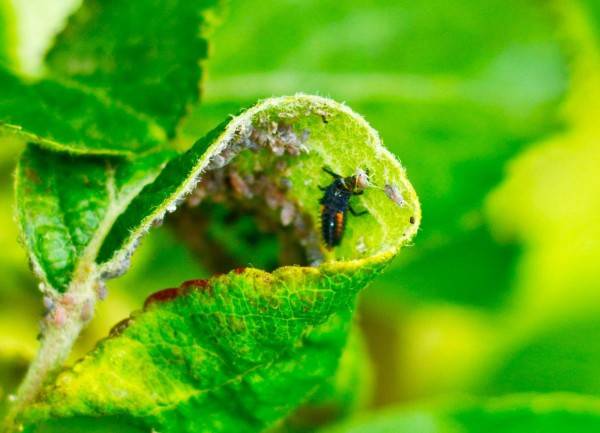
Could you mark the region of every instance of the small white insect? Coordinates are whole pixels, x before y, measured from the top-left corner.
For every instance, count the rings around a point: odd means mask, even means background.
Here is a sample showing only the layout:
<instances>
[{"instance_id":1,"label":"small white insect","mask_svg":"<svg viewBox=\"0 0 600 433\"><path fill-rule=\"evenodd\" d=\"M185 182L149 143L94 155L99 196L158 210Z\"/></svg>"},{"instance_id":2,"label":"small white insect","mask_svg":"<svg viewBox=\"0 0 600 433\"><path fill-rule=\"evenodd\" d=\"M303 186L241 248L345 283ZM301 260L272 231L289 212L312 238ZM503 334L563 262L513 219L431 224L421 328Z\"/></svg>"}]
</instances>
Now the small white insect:
<instances>
[{"instance_id":1,"label":"small white insect","mask_svg":"<svg viewBox=\"0 0 600 433\"><path fill-rule=\"evenodd\" d=\"M97 286L96 289L97 295L99 300L104 300L107 298L108 294L108 290L105 282L101 281Z\"/></svg>"},{"instance_id":2,"label":"small white insect","mask_svg":"<svg viewBox=\"0 0 600 433\"><path fill-rule=\"evenodd\" d=\"M51 317L51 319L54 325L58 327L62 327L66 322L66 312L64 307L60 305L59 305L54 308L53 313Z\"/></svg>"},{"instance_id":3,"label":"small white insect","mask_svg":"<svg viewBox=\"0 0 600 433\"><path fill-rule=\"evenodd\" d=\"M402 194L396 186L392 184L386 184L384 188L384 191L387 197L391 200L395 202L398 206L403 207L406 203L406 202Z\"/></svg>"},{"instance_id":4,"label":"small white insect","mask_svg":"<svg viewBox=\"0 0 600 433\"><path fill-rule=\"evenodd\" d=\"M281 209L280 216L281 222L283 226L287 226L291 224L294 219L295 213L295 205L289 202L285 202L282 207Z\"/></svg>"},{"instance_id":5,"label":"small white insect","mask_svg":"<svg viewBox=\"0 0 600 433\"><path fill-rule=\"evenodd\" d=\"M54 302L52 298L48 296L44 296L43 299L43 304L47 311L52 311L52 310L54 307Z\"/></svg>"}]
</instances>

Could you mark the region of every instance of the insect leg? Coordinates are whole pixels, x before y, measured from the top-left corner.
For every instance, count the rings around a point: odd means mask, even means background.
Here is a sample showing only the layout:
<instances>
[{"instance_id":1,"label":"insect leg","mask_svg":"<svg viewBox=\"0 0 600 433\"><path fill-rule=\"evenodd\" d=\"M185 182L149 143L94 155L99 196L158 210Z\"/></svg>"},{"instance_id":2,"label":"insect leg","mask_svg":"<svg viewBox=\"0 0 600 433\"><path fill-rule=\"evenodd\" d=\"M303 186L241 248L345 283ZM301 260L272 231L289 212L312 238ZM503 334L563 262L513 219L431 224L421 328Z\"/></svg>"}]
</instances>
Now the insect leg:
<instances>
[{"instance_id":1,"label":"insect leg","mask_svg":"<svg viewBox=\"0 0 600 433\"><path fill-rule=\"evenodd\" d=\"M333 177L337 179L341 178L342 177L338 174L334 172L329 168L325 166L321 168L323 169L322 170Z\"/></svg>"}]
</instances>

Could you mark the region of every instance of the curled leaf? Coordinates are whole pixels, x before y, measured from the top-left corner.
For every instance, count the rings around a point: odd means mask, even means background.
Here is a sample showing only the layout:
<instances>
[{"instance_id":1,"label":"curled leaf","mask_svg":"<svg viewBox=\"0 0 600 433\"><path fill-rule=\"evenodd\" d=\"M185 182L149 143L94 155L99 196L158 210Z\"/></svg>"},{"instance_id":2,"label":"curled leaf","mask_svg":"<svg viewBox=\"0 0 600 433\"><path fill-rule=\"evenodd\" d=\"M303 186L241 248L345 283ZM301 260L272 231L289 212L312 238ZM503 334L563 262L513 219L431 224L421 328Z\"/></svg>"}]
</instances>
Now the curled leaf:
<instances>
[{"instance_id":1,"label":"curled leaf","mask_svg":"<svg viewBox=\"0 0 600 433\"><path fill-rule=\"evenodd\" d=\"M93 427L109 429L118 424L121 430L173 432L261 431L299 407L334 373L346 341L357 293L387 265L403 244L413 236L420 220L420 210L416 195L396 158L384 149L375 131L359 116L346 107L325 98L301 95L266 100L224 123L184 153L168 162L156 179L146 185L117 218L100 246L96 264L104 276L121 272L138 240L151 226L181 205L194 206L200 202L224 204L242 209L291 233L307 253L302 266L285 266L270 272L243 267L208 280L194 280L156 293L147 300L145 308L114 328L112 334L72 368L61 373L21 418L27 431L79 431ZM361 216L347 215L342 245L331 250L322 244L320 229L322 192L319 187L334 182L323 166L344 176L353 176L359 169L369 173L369 183L362 196L350 197L351 204L367 214ZM406 201L401 207L384 193L383 185L393 185Z\"/></svg>"}]
</instances>

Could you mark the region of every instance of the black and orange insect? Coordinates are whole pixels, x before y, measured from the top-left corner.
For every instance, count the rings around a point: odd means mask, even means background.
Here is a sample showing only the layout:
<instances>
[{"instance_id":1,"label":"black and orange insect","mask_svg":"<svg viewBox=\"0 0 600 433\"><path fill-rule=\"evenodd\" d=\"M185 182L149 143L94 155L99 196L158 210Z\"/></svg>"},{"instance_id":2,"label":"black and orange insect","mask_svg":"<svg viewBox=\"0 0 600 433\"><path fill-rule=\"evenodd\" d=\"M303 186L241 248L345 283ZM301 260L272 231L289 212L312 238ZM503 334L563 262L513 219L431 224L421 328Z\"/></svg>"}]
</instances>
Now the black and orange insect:
<instances>
[{"instance_id":1,"label":"black and orange insect","mask_svg":"<svg viewBox=\"0 0 600 433\"><path fill-rule=\"evenodd\" d=\"M348 211L356 216L365 215L368 211L356 212L350 204L350 198L354 195L361 195L369 184L368 171L358 170L356 174L348 177L343 177L326 167L322 167L324 171L332 176L335 180L328 186L318 188L325 193L320 200L321 208L321 227L323 240L327 248L330 249L340 244L344 233Z\"/></svg>"}]
</instances>

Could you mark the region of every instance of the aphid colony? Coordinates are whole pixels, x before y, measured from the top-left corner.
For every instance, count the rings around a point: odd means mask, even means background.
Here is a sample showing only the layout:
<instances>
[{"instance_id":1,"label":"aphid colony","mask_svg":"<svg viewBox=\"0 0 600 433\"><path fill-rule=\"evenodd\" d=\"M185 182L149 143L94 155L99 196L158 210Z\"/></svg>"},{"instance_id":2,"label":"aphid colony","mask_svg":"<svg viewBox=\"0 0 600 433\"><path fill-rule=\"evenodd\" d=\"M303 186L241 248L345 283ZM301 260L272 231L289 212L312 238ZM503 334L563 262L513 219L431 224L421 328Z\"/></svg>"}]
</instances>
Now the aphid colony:
<instances>
[{"instance_id":1,"label":"aphid colony","mask_svg":"<svg viewBox=\"0 0 600 433\"><path fill-rule=\"evenodd\" d=\"M367 215L367 211L356 212L351 203L351 196L362 195L365 189L373 187L384 191L387 197L401 207L405 206L405 200L396 185L386 184L384 188L378 187L369 180L369 170L358 169L353 175L343 177L324 166L324 171L333 177L333 182L324 187L319 187L324 193L319 202L321 206L320 220L321 242L317 233L311 230L310 216L301 213L294 202L289 200L286 193L292 185L284 185L282 181L290 181L286 176L281 177L282 184L274 184L268 176L260 172L241 175L234 166L228 166L229 162L245 148L255 152L262 148L270 151L278 157L286 155L295 156L310 152L305 143L310 133L306 129L297 135L289 122L282 120L278 122L267 119L263 119L242 134L219 154L213 156L202 181L187 200L191 207L197 206L205 197L210 196L213 201L228 201L233 198L250 200L254 197L263 197L268 208L279 212L280 222L283 226L293 226L300 241L306 250L310 261L316 263L322 260L321 244L330 250L341 244L346 228L348 212L356 216ZM284 173L287 169L287 163L282 160L275 165L276 173ZM235 194L228 198L227 190Z\"/></svg>"}]
</instances>

